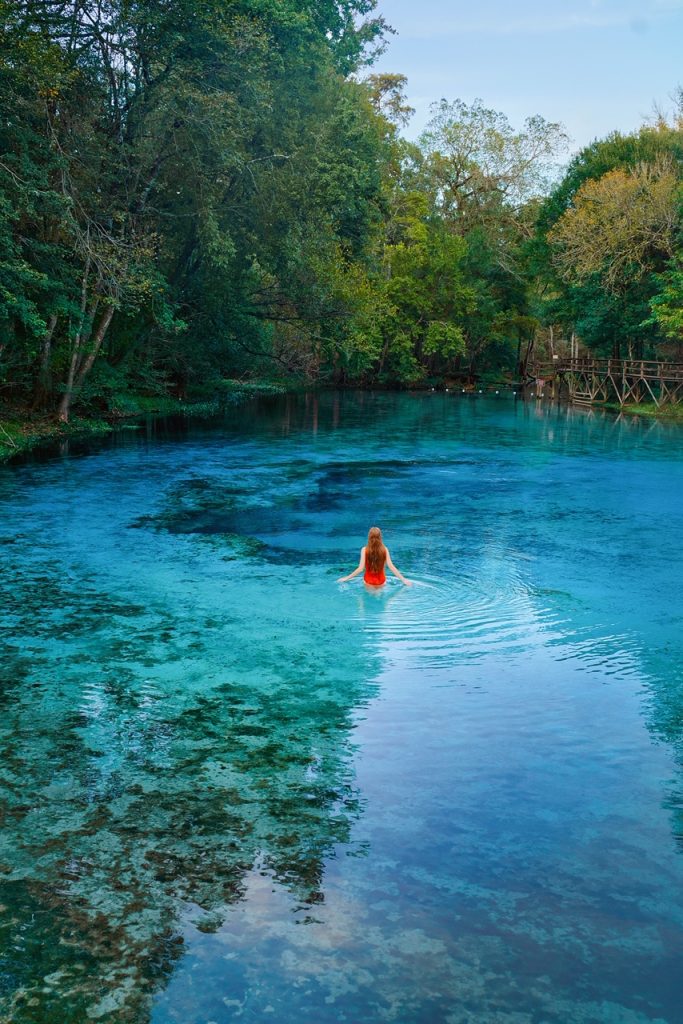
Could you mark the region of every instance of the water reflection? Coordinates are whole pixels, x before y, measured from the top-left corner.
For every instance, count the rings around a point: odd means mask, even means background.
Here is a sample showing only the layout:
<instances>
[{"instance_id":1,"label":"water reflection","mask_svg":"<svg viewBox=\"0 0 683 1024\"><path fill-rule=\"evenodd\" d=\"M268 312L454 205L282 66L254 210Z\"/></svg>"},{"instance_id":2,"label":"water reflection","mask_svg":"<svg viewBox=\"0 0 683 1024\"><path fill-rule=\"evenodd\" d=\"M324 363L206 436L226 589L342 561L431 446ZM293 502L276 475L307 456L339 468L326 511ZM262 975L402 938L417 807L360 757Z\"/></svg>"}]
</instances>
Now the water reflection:
<instances>
[{"instance_id":1,"label":"water reflection","mask_svg":"<svg viewBox=\"0 0 683 1024\"><path fill-rule=\"evenodd\" d=\"M84 457L29 461L0 473L0 622L5 637L0 694L0 790L2 799L0 997L3 1012L17 1024L86 1020L197 1024L213 1020L464 1022L677 1020L677 959L683 940L683 861L671 843L681 835L681 572L670 539L680 526L681 453L671 429L504 398L344 393L264 401L229 413L218 427L163 424L82 450ZM368 593L359 580L337 587L370 522L382 524L396 561L417 586Z\"/></svg>"},{"instance_id":2,"label":"water reflection","mask_svg":"<svg viewBox=\"0 0 683 1024\"><path fill-rule=\"evenodd\" d=\"M349 740L352 712L372 695L372 652L349 645L343 672L328 672L312 658L317 633L287 635L287 672L277 671L267 616L261 617L256 635L237 636L217 618L189 634L182 619L100 593L83 581L61 582L58 563L22 568L19 558L3 578L1 598L18 644L4 650L2 700L3 791L2 898L6 920L2 976L7 1009L13 1020L120 1019L139 1020L149 992L168 977L183 949L181 922L191 921L205 933L220 927L228 907L245 896L246 880L256 872L267 874L291 893L293 912L305 921L324 898L324 863L335 846L350 843L350 826L360 813ZM234 647L241 642L257 646L234 658Z\"/></svg>"}]
</instances>

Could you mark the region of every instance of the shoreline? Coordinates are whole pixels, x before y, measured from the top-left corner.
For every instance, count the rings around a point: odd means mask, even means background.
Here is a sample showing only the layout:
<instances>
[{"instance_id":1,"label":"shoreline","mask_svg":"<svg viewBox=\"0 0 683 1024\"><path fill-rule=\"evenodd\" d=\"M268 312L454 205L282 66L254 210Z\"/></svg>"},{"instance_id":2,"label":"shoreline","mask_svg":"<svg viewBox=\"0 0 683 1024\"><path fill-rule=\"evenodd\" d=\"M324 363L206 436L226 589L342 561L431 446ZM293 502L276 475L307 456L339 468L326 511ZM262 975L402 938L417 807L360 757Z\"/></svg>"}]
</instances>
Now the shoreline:
<instances>
[{"instance_id":1,"label":"shoreline","mask_svg":"<svg viewBox=\"0 0 683 1024\"><path fill-rule=\"evenodd\" d=\"M589 407L601 409L616 414L625 414L645 418L655 419L661 422L683 423L683 403L658 407L651 403L629 404L620 407L617 403L596 403Z\"/></svg>"},{"instance_id":2,"label":"shoreline","mask_svg":"<svg viewBox=\"0 0 683 1024\"><path fill-rule=\"evenodd\" d=\"M167 396L130 396L124 408L119 408L97 415L73 416L68 423L61 423L49 416L37 416L24 413L19 409L0 411L0 464L54 442L102 437L120 428L137 429L135 422L146 417L182 416L199 419L215 417L227 406L240 404L254 397L287 393L288 388L278 383L226 381L224 393L210 401L187 401Z\"/></svg>"},{"instance_id":3,"label":"shoreline","mask_svg":"<svg viewBox=\"0 0 683 1024\"><path fill-rule=\"evenodd\" d=\"M212 401L187 401L167 396L130 396L124 408L120 408L95 416L74 416L68 424L60 423L47 416L35 417L17 410L0 411L0 464L27 453L39 447L63 440L80 440L105 436L118 428L135 429L134 422L145 417L183 416L197 419L214 417L229 405L241 404L254 397L283 394L303 390L277 383L226 381L225 392ZM683 423L683 404L658 408L653 405L626 405L621 407L613 403L594 403L591 408L619 415L623 414L672 423ZM466 396L491 393L492 388L468 388L463 389ZM462 389L442 386L436 387L423 386L413 390L428 391L457 391ZM320 390L318 385L304 390ZM388 387L379 390L396 390Z\"/></svg>"}]
</instances>

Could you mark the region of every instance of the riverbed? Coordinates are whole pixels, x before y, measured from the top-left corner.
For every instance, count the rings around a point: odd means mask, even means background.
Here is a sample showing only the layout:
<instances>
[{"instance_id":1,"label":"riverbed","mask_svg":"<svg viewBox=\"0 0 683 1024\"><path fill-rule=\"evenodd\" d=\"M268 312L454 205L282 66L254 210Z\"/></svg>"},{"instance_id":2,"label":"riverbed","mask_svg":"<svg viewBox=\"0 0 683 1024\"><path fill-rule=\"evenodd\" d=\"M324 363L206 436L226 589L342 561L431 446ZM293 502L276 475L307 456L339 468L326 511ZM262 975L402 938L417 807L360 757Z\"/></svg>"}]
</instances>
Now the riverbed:
<instances>
[{"instance_id":1,"label":"riverbed","mask_svg":"<svg viewBox=\"0 0 683 1024\"><path fill-rule=\"evenodd\" d=\"M0 671L0 1019L14 1024L276 1022L379 1024L681 1024L683 924L683 426L495 396L347 393L257 399L209 424L153 424L94 443L51 450L0 468L0 517L2 664ZM411 588L392 578L381 591L335 580L355 567L369 527L376 524Z\"/></svg>"}]
</instances>

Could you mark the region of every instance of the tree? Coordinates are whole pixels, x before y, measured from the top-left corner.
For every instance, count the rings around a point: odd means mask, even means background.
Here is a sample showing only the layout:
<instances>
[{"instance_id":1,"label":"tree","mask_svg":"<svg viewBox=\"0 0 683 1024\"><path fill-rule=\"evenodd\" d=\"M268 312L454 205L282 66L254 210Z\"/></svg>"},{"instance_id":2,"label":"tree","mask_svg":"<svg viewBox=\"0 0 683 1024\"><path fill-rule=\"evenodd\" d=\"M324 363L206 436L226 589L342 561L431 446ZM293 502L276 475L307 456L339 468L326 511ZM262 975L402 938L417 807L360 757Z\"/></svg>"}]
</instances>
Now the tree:
<instances>
[{"instance_id":1,"label":"tree","mask_svg":"<svg viewBox=\"0 0 683 1024\"><path fill-rule=\"evenodd\" d=\"M607 289L617 291L663 265L673 254L676 233L679 227L679 181L672 158L661 158L654 164L640 163L630 170L619 168L610 171L598 179L590 179L583 184L575 195L572 207L565 212L549 235L556 265L564 279L581 282L595 273Z\"/></svg>"},{"instance_id":2,"label":"tree","mask_svg":"<svg viewBox=\"0 0 683 1024\"><path fill-rule=\"evenodd\" d=\"M439 211L460 234L483 225L496 225L504 218L508 224L515 222L514 214L534 197L543 194L555 170L554 159L569 143L561 124L548 122L539 116L528 118L522 131L515 131L504 114L485 108L479 99L469 106L460 100L449 102L442 100L432 107L432 117L420 140L421 149L425 155L425 173L434 183Z\"/></svg>"},{"instance_id":3,"label":"tree","mask_svg":"<svg viewBox=\"0 0 683 1024\"><path fill-rule=\"evenodd\" d=\"M518 325L529 318L529 278L524 247L533 232L537 200L556 171L554 161L568 141L562 127L538 117L528 118L522 131L515 131L504 114L485 108L479 99L469 106L460 100L450 103L444 100L433 108L433 117L420 140L421 153L414 173L423 190L431 196L433 213L448 231L467 241L462 269L472 288L473 302L462 323L469 374L475 374L489 356L506 369L513 369L519 342Z\"/></svg>"},{"instance_id":4,"label":"tree","mask_svg":"<svg viewBox=\"0 0 683 1024\"><path fill-rule=\"evenodd\" d=\"M405 92L407 85L407 77L400 74L385 73L369 75L365 82L368 87L371 100L376 110L394 125L403 127L407 125L415 111L407 102Z\"/></svg>"},{"instance_id":5,"label":"tree","mask_svg":"<svg viewBox=\"0 0 683 1024\"><path fill-rule=\"evenodd\" d=\"M622 350L655 356L661 338L660 323L651 306L670 256L679 247L675 193L683 164L683 134L679 123L668 124L663 119L628 136L614 133L582 150L570 164L562 181L540 207L535 236L528 249L529 269L538 282L540 317L561 324L595 352L620 356Z\"/></svg>"},{"instance_id":6,"label":"tree","mask_svg":"<svg viewBox=\"0 0 683 1024\"><path fill-rule=\"evenodd\" d=\"M650 300L652 315L647 323L656 325L667 339L683 344L683 258L679 255L672 262L669 268L656 279L658 287L656 294Z\"/></svg>"},{"instance_id":7,"label":"tree","mask_svg":"<svg viewBox=\"0 0 683 1024\"><path fill-rule=\"evenodd\" d=\"M388 307L382 323L383 346L377 369L379 377L413 383L427 375L445 373L464 352L463 319L472 306L472 291L465 279L462 266L467 246L462 239L452 235L431 218L428 198L421 193L397 191L382 258L383 291Z\"/></svg>"},{"instance_id":8,"label":"tree","mask_svg":"<svg viewBox=\"0 0 683 1024\"><path fill-rule=\"evenodd\" d=\"M320 5L306 2L155 0L142 4L105 0L95 7L86 0L0 0L4 32L0 68L12 87L6 90L7 157L0 171L0 240L6 257L0 272L1 313L16 350L12 374L34 374L37 399L56 404L64 421L105 354L109 364L168 376L181 392L189 382L281 357L286 325L301 327L296 342L320 336L320 322L349 313L326 299L339 261L341 280L351 280L369 255L369 240L381 218L382 150L391 126L370 107L366 88L345 79L376 52L387 26L373 14L376 0L328 0Z\"/></svg>"}]
</instances>

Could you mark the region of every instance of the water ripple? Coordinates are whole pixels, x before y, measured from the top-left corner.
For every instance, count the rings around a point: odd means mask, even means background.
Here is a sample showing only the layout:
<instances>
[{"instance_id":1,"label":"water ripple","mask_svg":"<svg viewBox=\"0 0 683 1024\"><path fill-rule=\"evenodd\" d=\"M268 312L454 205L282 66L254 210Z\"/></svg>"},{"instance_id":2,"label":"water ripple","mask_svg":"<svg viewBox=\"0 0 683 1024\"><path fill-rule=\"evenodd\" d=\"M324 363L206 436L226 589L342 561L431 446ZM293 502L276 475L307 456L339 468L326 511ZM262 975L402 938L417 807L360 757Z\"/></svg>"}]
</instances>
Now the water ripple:
<instances>
[{"instance_id":1,"label":"water ripple","mask_svg":"<svg viewBox=\"0 0 683 1024\"><path fill-rule=\"evenodd\" d=\"M583 670L622 676L638 673L637 646L633 637L596 626L584 627L572 623L571 596L562 592L544 591L527 584L513 567L507 567L495 579L462 573L451 579L425 574L413 580L414 586L408 591L391 581L383 594L369 595L369 602L376 598L381 614L368 614L367 604L362 604L356 618L363 621L366 635L390 648L392 652L426 667L437 668L491 657L518 657L544 646L556 662L573 661Z\"/></svg>"}]
</instances>

